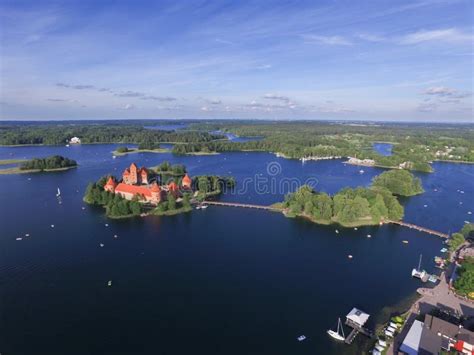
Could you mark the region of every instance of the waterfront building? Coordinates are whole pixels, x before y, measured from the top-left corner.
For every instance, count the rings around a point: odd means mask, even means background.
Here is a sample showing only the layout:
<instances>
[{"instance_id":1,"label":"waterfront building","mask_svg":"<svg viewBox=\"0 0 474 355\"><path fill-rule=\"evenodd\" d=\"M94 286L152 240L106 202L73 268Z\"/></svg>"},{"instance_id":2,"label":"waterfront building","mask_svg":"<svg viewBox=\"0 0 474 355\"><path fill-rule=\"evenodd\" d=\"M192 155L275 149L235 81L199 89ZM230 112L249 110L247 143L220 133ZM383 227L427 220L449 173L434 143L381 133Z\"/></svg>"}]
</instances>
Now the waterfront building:
<instances>
[{"instance_id":1,"label":"waterfront building","mask_svg":"<svg viewBox=\"0 0 474 355\"><path fill-rule=\"evenodd\" d=\"M80 138L76 137L72 137L69 142L71 144L81 144L81 142Z\"/></svg>"},{"instance_id":2,"label":"waterfront building","mask_svg":"<svg viewBox=\"0 0 474 355\"><path fill-rule=\"evenodd\" d=\"M474 333L464 328L460 325L454 324L442 319L426 314L423 322L415 320L400 347L401 352L409 355L416 354L438 354L442 352L453 354L473 354Z\"/></svg>"},{"instance_id":3,"label":"waterfront building","mask_svg":"<svg viewBox=\"0 0 474 355\"><path fill-rule=\"evenodd\" d=\"M139 169L135 163L132 163L129 168L125 169L122 176L123 178L123 182L127 184L148 184L149 182L148 180L149 174L146 168L144 167L140 168Z\"/></svg>"}]
</instances>

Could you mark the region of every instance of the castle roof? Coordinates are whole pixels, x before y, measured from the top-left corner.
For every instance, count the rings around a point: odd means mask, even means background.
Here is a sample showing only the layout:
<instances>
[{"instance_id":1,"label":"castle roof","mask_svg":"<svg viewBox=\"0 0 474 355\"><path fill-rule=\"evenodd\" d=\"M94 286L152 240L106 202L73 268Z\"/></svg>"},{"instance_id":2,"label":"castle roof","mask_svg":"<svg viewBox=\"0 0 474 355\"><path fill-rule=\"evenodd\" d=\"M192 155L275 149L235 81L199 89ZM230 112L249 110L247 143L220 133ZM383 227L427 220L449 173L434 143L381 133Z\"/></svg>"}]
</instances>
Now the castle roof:
<instances>
[{"instance_id":1,"label":"castle roof","mask_svg":"<svg viewBox=\"0 0 474 355\"><path fill-rule=\"evenodd\" d=\"M150 191L153 192L160 192L161 190L160 186L155 182L154 182L151 187Z\"/></svg>"},{"instance_id":2,"label":"castle roof","mask_svg":"<svg viewBox=\"0 0 474 355\"><path fill-rule=\"evenodd\" d=\"M116 194L117 193L127 193L135 195L141 195L149 197L151 197L151 191L148 187L132 185L127 184L123 183L119 183L115 189Z\"/></svg>"},{"instance_id":3,"label":"castle roof","mask_svg":"<svg viewBox=\"0 0 474 355\"><path fill-rule=\"evenodd\" d=\"M117 184L113 178L114 177L109 177L108 182L107 180L106 186L114 186L114 188Z\"/></svg>"},{"instance_id":4,"label":"castle roof","mask_svg":"<svg viewBox=\"0 0 474 355\"><path fill-rule=\"evenodd\" d=\"M168 184L168 189L171 191L177 191L178 189L178 184L177 186L176 182L172 181L172 182Z\"/></svg>"},{"instance_id":5,"label":"castle roof","mask_svg":"<svg viewBox=\"0 0 474 355\"><path fill-rule=\"evenodd\" d=\"M188 175L189 174L185 174L185 175L182 180L182 183L187 184L191 184L192 180Z\"/></svg>"}]
</instances>

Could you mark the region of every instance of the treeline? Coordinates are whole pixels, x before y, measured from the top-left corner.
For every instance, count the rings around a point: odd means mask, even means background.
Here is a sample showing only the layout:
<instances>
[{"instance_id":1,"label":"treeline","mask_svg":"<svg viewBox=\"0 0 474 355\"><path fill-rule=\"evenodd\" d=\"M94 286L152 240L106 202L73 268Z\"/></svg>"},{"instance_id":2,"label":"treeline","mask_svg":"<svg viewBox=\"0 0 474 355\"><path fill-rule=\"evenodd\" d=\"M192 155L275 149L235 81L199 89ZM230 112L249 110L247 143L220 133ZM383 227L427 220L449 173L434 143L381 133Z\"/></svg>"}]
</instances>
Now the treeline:
<instances>
[{"instance_id":1,"label":"treeline","mask_svg":"<svg viewBox=\"0 0 474 355\"><path fill-rule=\"evenodd\" d=\"M104 190L104 186L108 178L107 175L95 183L90 183L87 188L84 197L84 201L89 204L105 207L107 216L116 218L134 216L140 215L143 211L143 205L136 198L130 201L122 197L118 194L113 194Z\"/></svg>"},{"instance_id":2,"label":"treeline","mask_svg":"<svg viewBox=\"0 0 474 355\"><path fill-rule=\"evenodd\" d=\"M206 198L206 197L219 195L228 189L231 189L235 187L236 182L234 177L223 177L215 175L203 175L199 176L195 176L192 183L193 185L193 190L197 191L197 198L202 199Z\"/></svg>"},{"instance_id":3,"label":"treeline","mask_svg":"<svg viewBox=\"0 0 474 355\"><path fill-rule=\"evenodd\" d=\"M178 154L203 151L212 151L221 152L228 151L257 150L282 153L289 158L300 158L310 156L322 157L327 156L356 156L360 158L374 159L378 165L395 166L408 161L408 169L426 172L431 172L430 162L436 159L442 159L474 162L474 131L471 125L455 125L379 124L343 124L332 122L223 122L218 122L193 124L190 128L205 130L217 130L242 136L261 136L264 140L241 143L218 142L189 144L185 146L175 147L174 152ZM388 157L377 154L372 147L374 142L394 142L393 155ZM447 146L453 149L446 157L437 156L436 152L445 151Z\"/></svg>"},{"instance_id":4,"label":"treeline","mask_svg":"<svg viewBox=\"0 0 474 355\"><path fill-rule=\"evenodd\" d=\"M37 144L55 145L64 144L73 137L80 137L82 143L132 143L142 145L142 147L152 147L161 142L179 142L183 143L204 142L209 142L213 140L224 138L222 136L206 132L190 131L180 131L178 132L147 129L139 125L104 124L98 123L93 124L68 124L46 125L30 125L26 126L12 125L0 127L0 145L14 145Z\"/></svg>"},{"instance_id":5,"label":"treeline","mask_svg":"<svg viewBox=\"0 0 474 355\"><path fill-rule=\"evenodd\" d=\"M72 167L77 166L77 162L74 160L63 157L63 156L56 155L45 158L35 158L22 163L20 166L20 170L41 170L58 169Z\"/></svg>"},{"instance_id":6,"label":"treeline","mask_svg":"<svg viewBox=\"0 0 474 355\"><path fill-rule=\"evenodd\" d=\"M405 170L391 170L383 173L373 178L372 186L377 187L385 188L392 192L393 194L401 196L411 196L423 193L424 191L422 187L421 180L409 172Z\"/></svg>"},{"instance_id":7,"label":"treeline","mask_svg":"<svg viewBox=\"0 0 474 355\"><path fill-rule=\"evenodd\" d=\"M318 223L326 224L337 223L348 226L379 224L383 219L398 220L403 219L404 210L396 198L388 189L380 188L345 188L333 196L323 193L319 193L315 191L308 185L304 185L299 190L294 193L287 195L283 204L283 208L287 210L286 215L290 217L301 216L307 217Z\"/></svg>"},{"instance_id":8,"label":"treeline","mask_svg":"<svg viewBox=\"0 0 474 355\"><path fill-rule=\"evenodd\" d=\"M454 287L457 293L464 296L468 296L469 298L474 299L474 257L468 257L462 261L461 266L457 270L458 277L454 283ZM472 239L474 236L474 223L469 223L464 225L462 229L458 233L454 233L449 240L450 251L454 251L465 242L465 240L469 238Z\"/></svg>"}]
</instances>

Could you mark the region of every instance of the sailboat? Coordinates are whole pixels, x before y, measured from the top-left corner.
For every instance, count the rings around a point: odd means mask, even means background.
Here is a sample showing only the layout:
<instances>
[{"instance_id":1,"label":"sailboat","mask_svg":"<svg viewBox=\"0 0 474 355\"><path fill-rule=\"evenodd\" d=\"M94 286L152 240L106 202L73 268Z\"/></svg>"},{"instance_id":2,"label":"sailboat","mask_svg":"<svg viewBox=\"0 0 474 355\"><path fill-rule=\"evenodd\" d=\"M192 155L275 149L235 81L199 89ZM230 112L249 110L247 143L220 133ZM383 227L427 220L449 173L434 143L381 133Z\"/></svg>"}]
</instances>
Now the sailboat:
<instances>
[{"instance_id":1,"label":"sailboat","mask_svg":"<svg viewBox=\"0 0 474 355\"><path fill-rule=\"evenodd\" d=\"M60 197L61 193L60 188L59 190L59 186L57 189L57 193L56 196L59 197Z\"/></svg>"},{"instance_id":2,"label":"sailboat","mask_svg":"<svg viewBox=\"0 0 474 355\"><path fill-rule=\"evenodd\" d=\"M423 280L426 276L427 274L425 270L421 270L422 254L420 254L419 262L418 267L419 268L413 268L412 271L412 277L416 277L421 279Z\"/></svg>"},{"instance_id":3,"label":"sailboat","mask_svg":"<svg viewBox=\"0 0 474 355\"><path fill-rule=\"evenodd\" d=\"M340 318L338 318L338 320L337 331L332 331L334 330L330 329L326 332L333 338L340 341L344 341L345 339L344 331L343 330L343 326ZM342 335L340 334L341 332L342 334Z\"/></svg>"}]
</instances>

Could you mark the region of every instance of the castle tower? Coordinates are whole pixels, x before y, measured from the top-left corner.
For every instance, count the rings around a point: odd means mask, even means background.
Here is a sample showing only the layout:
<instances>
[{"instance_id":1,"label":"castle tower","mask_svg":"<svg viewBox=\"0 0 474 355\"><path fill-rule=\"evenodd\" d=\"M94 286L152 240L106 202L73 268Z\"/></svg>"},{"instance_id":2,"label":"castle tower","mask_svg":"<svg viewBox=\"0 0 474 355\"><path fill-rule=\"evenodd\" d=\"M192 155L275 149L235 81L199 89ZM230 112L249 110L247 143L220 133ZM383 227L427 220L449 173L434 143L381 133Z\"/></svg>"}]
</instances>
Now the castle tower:
<instances>
[{"instance_id":1,"label":"castle tower","mask_svg":"<svg viewBox=\"0 0 474 355\"><path fill-rule=\"evenodd\" d=\"M181 183L183 188L187 189L191 189L192 181L192 179L186 174L183 178Z\"/></svg>"},{"instance_id":2,"label":"castle tower","mask_svg":"<svg viewBox=\"0 0 474 355\"><path fill-rule=\"evenodd\" d=\"M133 184L137 184L138 182L138 168L135 163L132 163L130 166L129 170L130 172L130 183Z\"/></svg>"},{"instance_id":3,"label":"castle tower","mask_svg":"<svg viewBox=\"0 0 474 355\"><path fill-rule=\"evenodd\" d=\"M109 177L108 181L107 182L104 186L104 190L113 193L115 193L115 189L117 185L117 184L113 178L114 177Z\"/></svg>"},{"instance_id":4,"label":"castle tower","mask_svg":"<svg viewBox=\"0 0 474 355\"><path fill-rule=\"evenodd\" d=\"M151 202L157 204L161 201L161 189L159 185L155 182L154 181L150 188L151 194Z\"/></svg>"}]
</instances>

